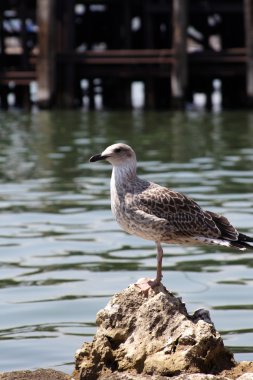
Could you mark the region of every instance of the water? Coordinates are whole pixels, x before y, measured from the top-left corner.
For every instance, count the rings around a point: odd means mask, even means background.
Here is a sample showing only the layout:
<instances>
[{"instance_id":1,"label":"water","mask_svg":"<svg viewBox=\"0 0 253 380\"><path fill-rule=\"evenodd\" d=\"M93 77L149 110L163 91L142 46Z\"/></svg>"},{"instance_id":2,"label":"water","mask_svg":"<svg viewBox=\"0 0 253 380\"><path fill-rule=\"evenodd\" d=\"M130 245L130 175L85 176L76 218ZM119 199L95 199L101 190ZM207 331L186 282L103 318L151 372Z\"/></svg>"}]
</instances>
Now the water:
<instances>
[{"instance_id":1,"label":"water","mask_svg":"<svg viewBox=\"0 0 253 380\"><path fill-rule=\"evenodd\" d=\"M95 331L95 317L98 310L105 306L111 296L143 276L155 276L155 244L126 234L117 226L110 213L109 190L110 165L105 163L89 163L88 158L116 141L123 141L135 147L139 160L139 174L143 177L171 187L190 195L205 208L224 214L244 232L253 235L253 113L241 112L210 114L201 113L103 112L94 113L60 111L28 113L0 113L0 311L0 371L51 367L71 373L73 369L74 353L84 341L90 341ZM164 285L183 298L190 312L201 307L209 309L216 327L221 333L226 345L232 349L237 360L253 360L253 254L212 247L186 247L167 245L165 249L164 268Z\"/></svg>"}]
</instances>

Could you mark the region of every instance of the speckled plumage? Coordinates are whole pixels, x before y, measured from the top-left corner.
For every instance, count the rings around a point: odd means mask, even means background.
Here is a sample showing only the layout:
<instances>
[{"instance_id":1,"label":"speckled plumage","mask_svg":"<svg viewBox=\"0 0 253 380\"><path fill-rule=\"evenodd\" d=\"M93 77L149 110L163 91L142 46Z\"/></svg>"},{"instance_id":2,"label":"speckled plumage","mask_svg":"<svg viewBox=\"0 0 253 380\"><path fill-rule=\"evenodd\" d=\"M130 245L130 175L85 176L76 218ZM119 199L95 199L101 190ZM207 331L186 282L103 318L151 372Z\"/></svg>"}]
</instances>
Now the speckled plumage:
<instances>
[{"instance_id":1,"label":"speckled plumage","mask_svg":"<svg viewBox=\"0 0 253 380\"><path fill-rule=\"evenodd\" d=\"M111 181L111 203L112 211L117 221L125 231L149 240L154 240L162 257L162 251L160 243L201 244L215 244L229 247L231 246L242 250L251 247L247 242L253 242L253 239L238 232L225 217L212 212L203 210L198 204L186 196L180 193L151 182L139 178L136 173L136 157L132 148L124 144L115 144L105 149L102 154L94 156L89 160L94 161L105 159L110 162L113 166Z\"/></svg>"},{"instance_id":2,"label":"speckled plumage","mask_svg":"<svg viewBox=\"0 0 253 380\"><path fill-rule=\"evenodd\" d=\"M112 209L116 219L123 229L132 234L135 234L145 239L158 241L166 243L183 243L187 244L194 243L203 243L212 244L212 239L219 239L222 235L220 230L214 220L214 214L208 211L204 211L193 201L184 195L151 182L147 182L138 178L134 181L128 181L127 184L122 183L115 186L115 182L112 178L111 199ZM216 216L226 229L226 237L236 241L238 237L238 231L222 216Z\"/></svg>"}]
</instances>

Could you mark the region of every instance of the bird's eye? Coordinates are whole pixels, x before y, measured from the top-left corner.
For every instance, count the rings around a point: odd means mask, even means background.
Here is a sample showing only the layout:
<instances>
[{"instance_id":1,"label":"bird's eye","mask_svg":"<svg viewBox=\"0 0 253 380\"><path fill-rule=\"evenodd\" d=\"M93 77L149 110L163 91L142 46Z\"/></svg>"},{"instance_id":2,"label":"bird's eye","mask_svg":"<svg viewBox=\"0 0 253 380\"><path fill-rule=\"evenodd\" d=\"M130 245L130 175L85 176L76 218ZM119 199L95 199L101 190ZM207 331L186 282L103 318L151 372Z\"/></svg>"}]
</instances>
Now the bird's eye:
<instances>
[{"instance_id":1,"label":"bird's eye","mask_svg":"<svg viewBox=\"0 0 253 380\"><path fill-rule=\"evenodd\" d=\"M115 151L115 153L119 153L123 150L121 148L117 148L113 151Z\"/></svg>"}]
</instances>

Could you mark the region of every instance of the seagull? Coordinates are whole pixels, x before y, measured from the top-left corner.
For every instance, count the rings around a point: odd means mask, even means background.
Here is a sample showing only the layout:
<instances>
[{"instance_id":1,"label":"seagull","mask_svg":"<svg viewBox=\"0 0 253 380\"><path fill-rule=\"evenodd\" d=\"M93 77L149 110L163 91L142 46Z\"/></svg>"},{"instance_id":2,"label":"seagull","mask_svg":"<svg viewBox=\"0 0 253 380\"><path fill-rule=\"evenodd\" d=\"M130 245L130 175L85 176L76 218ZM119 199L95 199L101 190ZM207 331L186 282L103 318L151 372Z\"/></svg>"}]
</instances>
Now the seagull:
<instances>
[{"instance_id":1,"label":"seagull","mask_svg":"<svg viewBox=\"0 0 253 380\"><path fill-rule=\"evenodd\" d=\"M193 200L181 193L152 182L142 179L137 176L136 170L137 164L135 151L129 146L122 143L117 143L108 147L100 154L96 154L90 158L90 162L105 160L113 166L110 187L112 213L121 227L127 232L145 239L154 241L157 248L157 265L156 278L152 280L146 279L140 282L140 289L145 290L160 285L162 278L162 267L163 251L161 243L167 243L193 245L215 245L229 247L244 250L248 248L253 248L249 243L253 242L253 238L241 233L223 216L213 212L204 210Z\"/></svg>"}]
</instances>

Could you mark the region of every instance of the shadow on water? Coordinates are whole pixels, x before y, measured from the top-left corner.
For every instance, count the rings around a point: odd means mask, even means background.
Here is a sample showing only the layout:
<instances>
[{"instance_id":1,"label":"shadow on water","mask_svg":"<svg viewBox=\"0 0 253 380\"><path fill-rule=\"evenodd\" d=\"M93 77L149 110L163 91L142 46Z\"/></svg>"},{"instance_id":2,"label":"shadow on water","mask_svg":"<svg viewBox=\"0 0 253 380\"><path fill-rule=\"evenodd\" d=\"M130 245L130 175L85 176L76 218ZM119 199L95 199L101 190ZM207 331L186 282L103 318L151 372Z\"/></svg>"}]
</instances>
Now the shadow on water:
<instances>
[{"instance_id":1,"label":"shadow on water","mask_svg":"<svg viewBox=\"0 0 253 380\"><path fill-rule=\"evenodd\" d=\"M101 152L106 146L119 141L126 142L135 148L139 163L138 173L143 177L186 193L199 202L202 207L225 215L242 231L253 235L253 112L224 112L215 114L196 112L120 112L44 111L27 114L17 112L0 114L0 213L0 253L1 345L4 352L0 359L0 370L11 370L23 368L54 367L71 372L72 368L70 361L76 349L86 340L90 341L95 331L95 315L100 308L104 307L111 295L134 282L140 277L154 276L156 262L154 243L125 234L114 221L110 211L109 186L111 167L105 163L90 164L88 160L91 155ZM202 307L209 308L217 329L221 332L227 346L235 352L237 360L252 360L253 318L252 298L253 276L253 253L241 253L215 247L187 247L167 245L165 249L164 268L164 284L184 299L190 311ZM34 339L40 339L40 345L34 346ZM13 367L13 354L18 359Z\"/></svg>"}]
</instances>

